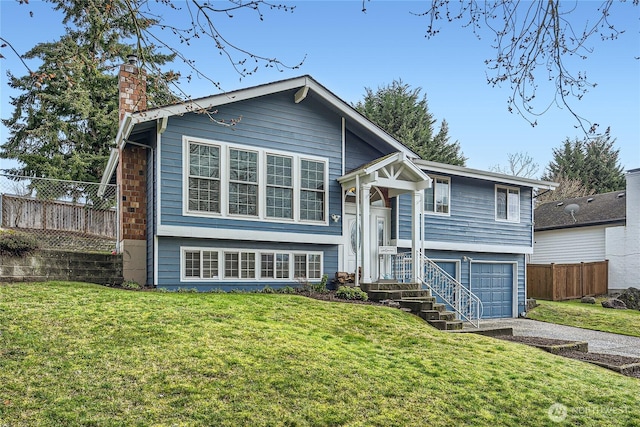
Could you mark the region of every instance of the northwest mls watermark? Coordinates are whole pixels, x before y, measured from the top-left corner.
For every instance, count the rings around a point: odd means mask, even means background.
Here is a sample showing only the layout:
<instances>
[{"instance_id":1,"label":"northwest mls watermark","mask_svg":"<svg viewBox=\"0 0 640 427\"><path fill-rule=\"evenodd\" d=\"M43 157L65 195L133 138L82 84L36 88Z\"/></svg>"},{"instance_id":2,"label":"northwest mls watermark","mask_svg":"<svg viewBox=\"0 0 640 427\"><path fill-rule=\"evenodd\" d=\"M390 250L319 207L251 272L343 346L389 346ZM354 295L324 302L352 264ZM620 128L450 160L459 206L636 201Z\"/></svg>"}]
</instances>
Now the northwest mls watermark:
<instances>
[{"instance_id":1,"label":"northwest mls watermark","mask_svg":"<svg viewBox=\"0 0 640 427\"><path fill-rule=\"evenodd\" d=\"M548 416L551 421L558 423L565 421L568 417L575 416L602 416L600 415L614 416L629 413L629 408L625 407L607 406L593 405L578 407L568 407L560 403L554 403L548 408L547 413Z\"/></svg>"}]
</instances>

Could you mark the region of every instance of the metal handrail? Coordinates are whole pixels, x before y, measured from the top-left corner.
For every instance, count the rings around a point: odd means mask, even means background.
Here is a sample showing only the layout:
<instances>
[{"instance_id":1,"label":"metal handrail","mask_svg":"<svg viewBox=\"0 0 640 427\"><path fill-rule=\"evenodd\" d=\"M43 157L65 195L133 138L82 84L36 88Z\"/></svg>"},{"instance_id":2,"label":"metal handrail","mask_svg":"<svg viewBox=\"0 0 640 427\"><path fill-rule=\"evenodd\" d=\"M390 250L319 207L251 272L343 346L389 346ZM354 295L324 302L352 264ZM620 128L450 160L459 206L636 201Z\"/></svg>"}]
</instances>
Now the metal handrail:
<instances>
[{"instance_id":1,"label":"metal handrail","mask_svg":"<svg viewBox=\"0 0 640 427\"><path fill-rule=\"evenodd\" d=\"M480 298L473 293L445 271L433 261L424 255L419 255L420 259L419 279L421 283L448 305L457 313L459 317L470 323L475 327L479 327L479 323L482 316L483 308ZM404 253L394 256L394 275L396 280L407 282L412 280L412 270L413 261L411 253Z\"/></svg>"}]
</instances>

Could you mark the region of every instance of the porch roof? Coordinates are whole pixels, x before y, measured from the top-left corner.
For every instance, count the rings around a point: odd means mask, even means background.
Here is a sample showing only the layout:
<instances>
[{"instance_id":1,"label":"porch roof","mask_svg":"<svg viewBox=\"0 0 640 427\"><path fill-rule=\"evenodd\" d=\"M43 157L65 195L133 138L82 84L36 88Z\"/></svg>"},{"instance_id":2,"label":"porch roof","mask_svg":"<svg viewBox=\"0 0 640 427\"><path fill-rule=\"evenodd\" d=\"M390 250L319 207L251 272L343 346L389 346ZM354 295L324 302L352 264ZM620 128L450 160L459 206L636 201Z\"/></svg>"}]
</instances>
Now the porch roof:
<instances>
[{"instance_id":1,"label":"porch roof","mask_svg":"<svg viewBox=\"0 0 640 427\"><path fill-rule=\"evenodd\" d=\"M390 198L403 193L414 191L420 191L431 186L432 179L418 167L402 152L395 152L377 159L350 172L337 179L344 189L354 187L357 181L361 184L369 184L375 186L388 188Z\"/></svg>"}]
</instances>

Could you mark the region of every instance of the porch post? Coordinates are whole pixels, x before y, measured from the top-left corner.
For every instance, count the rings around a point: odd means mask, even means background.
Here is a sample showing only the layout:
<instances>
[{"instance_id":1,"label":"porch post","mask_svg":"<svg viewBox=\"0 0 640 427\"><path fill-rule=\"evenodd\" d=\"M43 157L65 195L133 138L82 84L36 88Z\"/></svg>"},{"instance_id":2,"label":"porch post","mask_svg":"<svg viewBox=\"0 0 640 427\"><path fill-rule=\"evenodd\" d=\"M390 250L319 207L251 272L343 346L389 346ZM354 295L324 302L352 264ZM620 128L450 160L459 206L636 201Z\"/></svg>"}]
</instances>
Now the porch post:
<instances>
[{"instance_id":1,"label":"porch post","mask_svg":"<svg viewBox=\"0 0 640 427\"><path fill-rule=\"evenodd\" d=\"M371 245L370 218L370 194L371 184L363 184L361 187L361 196L360 201L362 214L361 216L362 220L361 224L362 228L362 249L361 253L362 255L361 260L362 264L362 283L371 283L371 256L370 252L371 250L370 243Z\"/></svg>"},{"instance_id":2,"label":"porch post","mask_svg":"<svg viewBox=\"0 0 640 427\"><path fill-rule=\"evenodd\" d=\"M414 191L412 194L412 268L412 281L417 284L421 266L420 263L420 254L422 246L421 242L422 238L421 234L422 224L419 223L423 221L422 214L422 191Z\"/></svg>"}]
</instances>

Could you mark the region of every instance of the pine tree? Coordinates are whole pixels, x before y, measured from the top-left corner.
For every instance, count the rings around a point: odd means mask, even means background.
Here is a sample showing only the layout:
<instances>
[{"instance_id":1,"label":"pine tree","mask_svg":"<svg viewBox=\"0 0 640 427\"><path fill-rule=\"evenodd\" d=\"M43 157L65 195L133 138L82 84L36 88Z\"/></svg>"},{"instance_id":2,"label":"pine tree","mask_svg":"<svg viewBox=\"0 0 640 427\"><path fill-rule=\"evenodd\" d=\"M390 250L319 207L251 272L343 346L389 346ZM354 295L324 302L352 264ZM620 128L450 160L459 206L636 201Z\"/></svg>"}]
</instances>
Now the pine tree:
<instances>
[{"instance_id":1,"label":"pine tree","mask_svg":"<svg viewBox=\"0 0 640 427\"><path fill-rule=\"evenodd\" d=\"M39 68L20 78L9 72L9 86L22 92L10 100L14 109L12 115L2 121L9 130L9 137L0 148L0 158L17 159L21 164L8 172L29 176L93 182L100 179L118 128L118 66L134 48L122 41L135 34L135 26L118 1L72 1L58 0L52 2L65 13L66 34L56 41L37 45L22 57L26 60L40 60ZM153 86L154 76L150 76L150 101L166 102L170 96L165 88ZM172 58L148 49L139 53L146 61L160 66Z\"/></svg>"},{"instance_id":2,"label":"pine tree","mask_svg":"<svg viewBox=\"0 0 640 427\"><path fill-rule=\"evenodd\" d=\"M615 139L611 138L610 129L607 129L605 133L597 137L571 140L567 138L560 149L553 149L553 159L547 167L542 179L547 180L553 180L555 176L570 180L577 180L583 183L586 190L596 193L602 193L621 190L625 188L625 180L623 170L619 163L619 149L614 148Z\"/></svg>"},{"instance_id":3,"label":"pine tree","mask_svg":"<svg viewBox=\"0 0 640 427\"><path fill-rule=\"evenodd\" d=\"M391 85L381 87L375 92L369 88L365 88L365 98L354 105L355 109L417 154L423 159L456 165L464 166L466 160L460 151L460 146L458 142L450 143L448 133L448 123L443 119L438 133L434 135L433 127L436 121L428 110L426 95L420 96L421 88L412 89L400 80L394 80Z\"/></svg>"}]
</instances>

